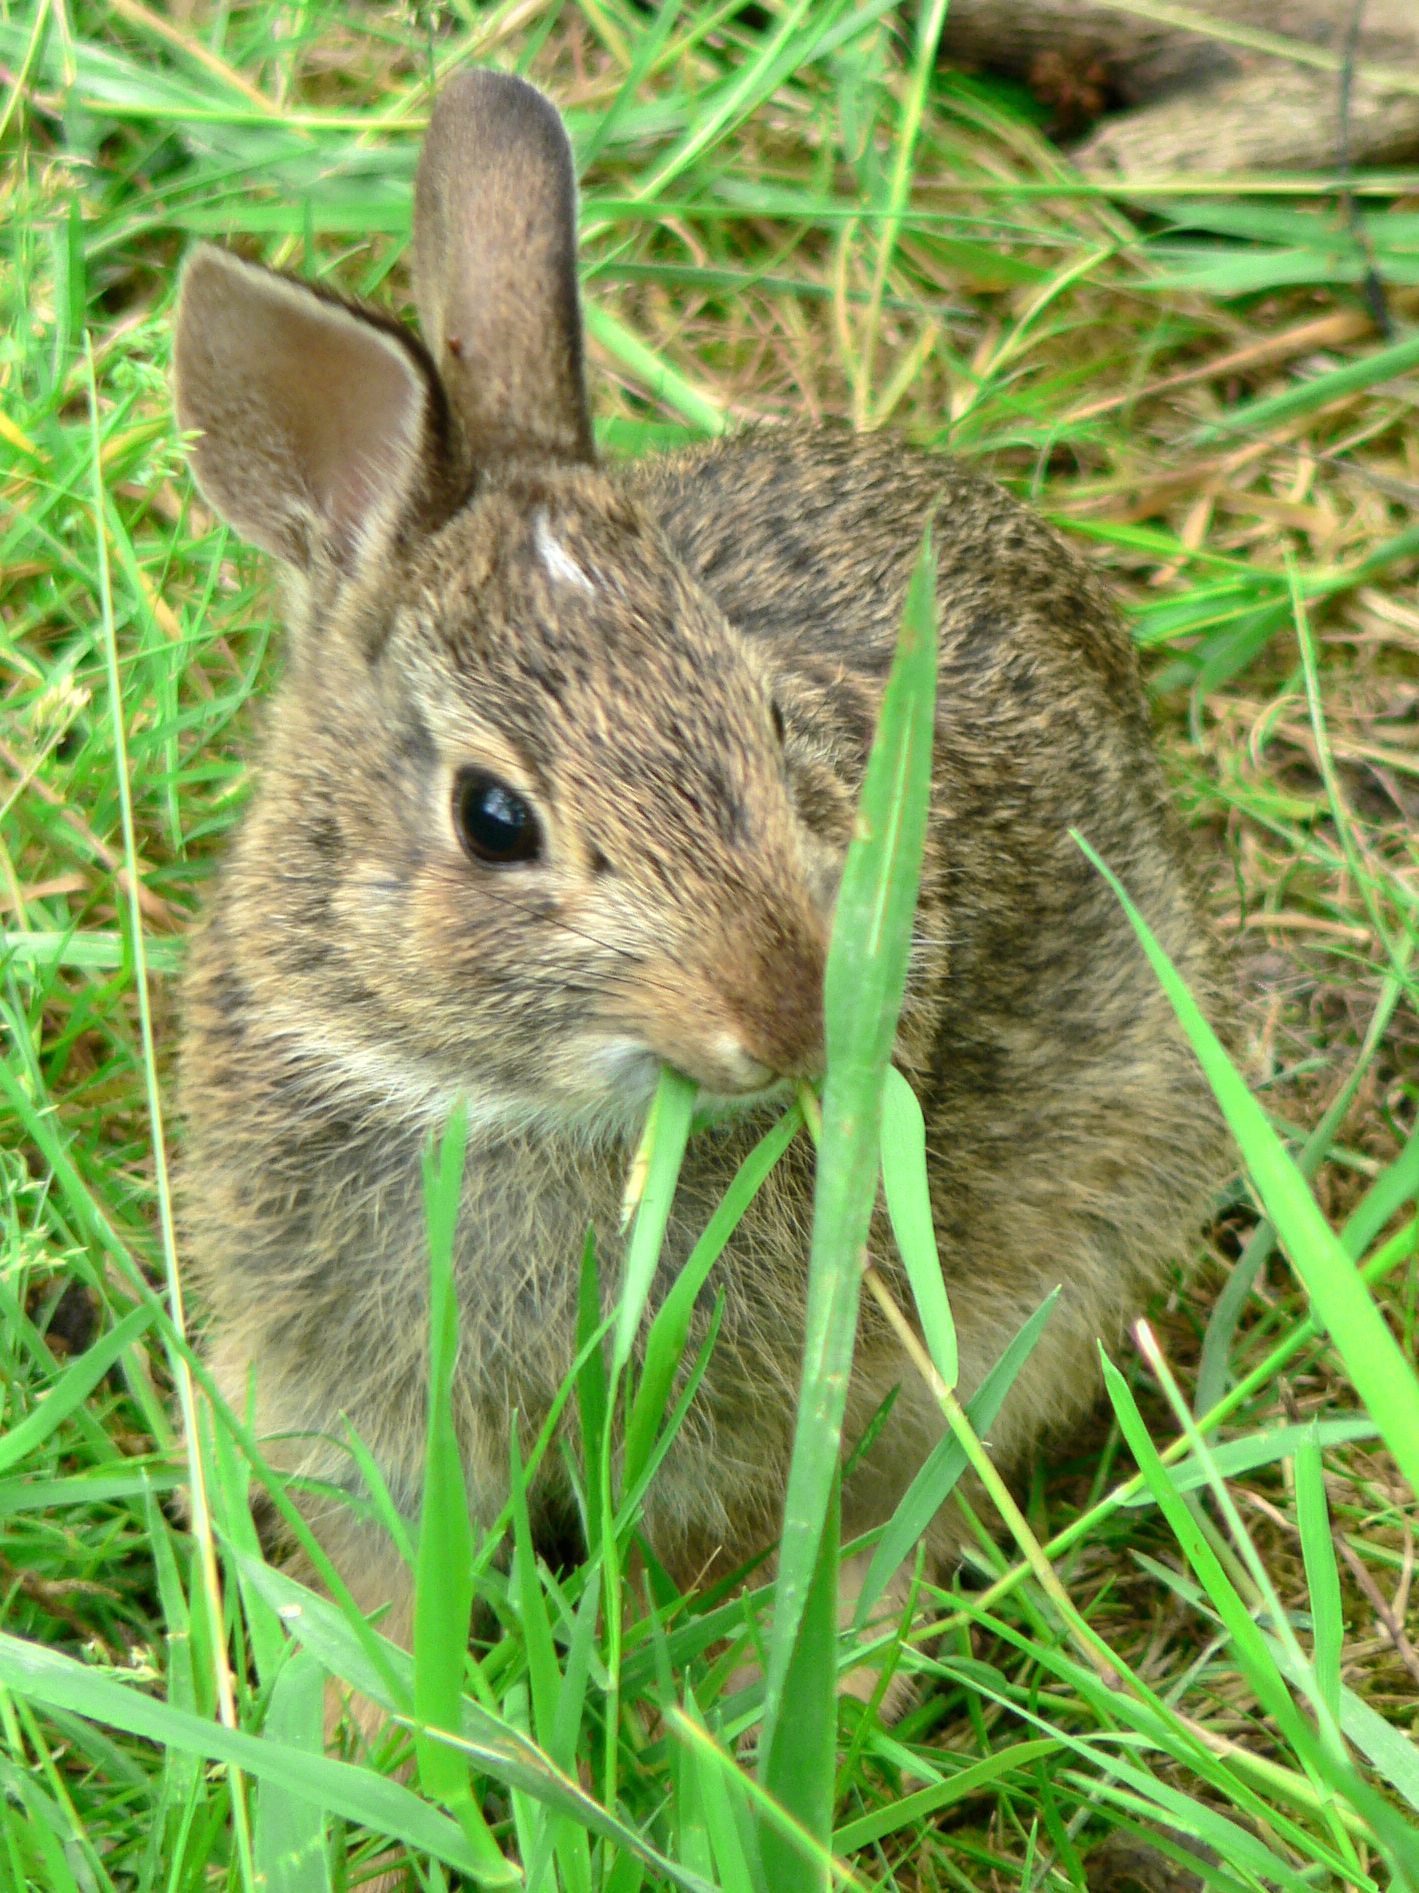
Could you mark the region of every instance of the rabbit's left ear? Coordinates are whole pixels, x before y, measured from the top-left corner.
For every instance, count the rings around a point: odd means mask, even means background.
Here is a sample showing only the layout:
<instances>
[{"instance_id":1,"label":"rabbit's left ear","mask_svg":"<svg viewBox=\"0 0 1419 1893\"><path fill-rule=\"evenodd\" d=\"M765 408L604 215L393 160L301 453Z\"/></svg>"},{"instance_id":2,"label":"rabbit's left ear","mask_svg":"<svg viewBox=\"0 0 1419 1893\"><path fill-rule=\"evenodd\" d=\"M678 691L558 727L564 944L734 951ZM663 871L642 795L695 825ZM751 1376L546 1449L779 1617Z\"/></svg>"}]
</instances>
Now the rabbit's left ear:
<instances>
[{"instance_id":1,"label":"rabbit's left ear","mask_svg":"<svg viewBox=\"0 0 1419 1893\"><path fill-rule=\"evenodd\" d=\"M559 114L543 94L516 77L476 68L450 80L437 99L418 168L414 217L415 280L422 329L476 465L527 454L588 463L595 456L584 390L582 336L576 269L576 196L573 157Z\"/></svg>"},{"instance_id":2,"label":"rabbit's left ear","mask_svg":"<svg viewBox=\"0 0 1419 1893\"><path fill-rule=\"evenodd\" d=\"M301 570L324 558L346 572L378 554L414 503L436 487L447 408L432 371L413 337L392 324L208 244L191 255L183 272L174 346L175 401L180 425L202 431L191 451L193 470L210 504L244 536Z\"/></svg>"}]
</instances>

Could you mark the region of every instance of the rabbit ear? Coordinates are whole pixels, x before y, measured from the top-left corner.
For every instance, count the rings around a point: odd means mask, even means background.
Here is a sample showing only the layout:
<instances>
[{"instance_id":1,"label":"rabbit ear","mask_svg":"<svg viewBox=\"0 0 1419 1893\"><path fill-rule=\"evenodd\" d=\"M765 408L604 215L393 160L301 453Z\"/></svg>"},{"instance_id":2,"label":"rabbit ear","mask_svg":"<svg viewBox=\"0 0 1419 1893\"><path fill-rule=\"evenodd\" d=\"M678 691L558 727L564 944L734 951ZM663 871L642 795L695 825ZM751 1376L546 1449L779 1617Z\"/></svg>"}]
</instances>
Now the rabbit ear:
<instances>
[{"instance_id":1,"label":"rabbit ear","mask_svg":"<svg viewBox=\"0 0 1419 1893\"><path fill-rule=\"evenodd\" d=\"M203 431L190 454L195 474L207 499L242 535L300 568L322 554L348 569L389 537L430 475L444 413L442 394L415 340L397 327L210 245L194 251L184 269L174 347L175 399L180 426Z\"/></svg>"},{"instance_id":2,"label":"rabbit ear","mask_svg":"<svg viewBox=\"0 0 1419 1893\"><path fill-rule=\"evenodd\" d=\"M414 220L415 278L422 328L476 463L527 451L587 462L594 454L583 383L582 334L576 275L576 194L572 153L559 116L546 97L520 79L480 68L461 73L444 88L436 104L418 167Z\"/></svg>"}]
</instances>

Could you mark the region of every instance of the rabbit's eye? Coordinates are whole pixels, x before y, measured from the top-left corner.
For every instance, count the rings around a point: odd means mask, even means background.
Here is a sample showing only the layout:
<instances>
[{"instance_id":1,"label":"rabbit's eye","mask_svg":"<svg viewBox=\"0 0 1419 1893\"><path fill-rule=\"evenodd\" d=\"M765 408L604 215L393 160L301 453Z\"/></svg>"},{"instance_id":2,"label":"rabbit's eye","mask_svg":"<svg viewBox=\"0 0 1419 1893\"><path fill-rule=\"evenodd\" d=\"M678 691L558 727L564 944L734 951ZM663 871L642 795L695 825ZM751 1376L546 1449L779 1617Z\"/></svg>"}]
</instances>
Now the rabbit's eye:
<instances>
[{"instance_id":1,"label":"rabbit's eye","mask_svg":"<svg viewBox=\"0 0 1419 1893\"><path fill-rule=\"evenodd\" d=\"M476 860L498 865L526 862L537 857L541 850L541 831L536 817L523 798L507 784L484 770L466 769L460 772L455 783L453 802L455 821L463 843Z\"/></svg>"},{"instance_id":2,"label":"rabbit's eye","mask_svg":"<svg viewBox=\"0 0 1419 1893\"><path fill-rule=\"evenodd\" d=\"M776 698L771 698L769 704L770 716L775 735L781 746L785 740L785 722L782 710Z\"/></svg>"}]
</instances>

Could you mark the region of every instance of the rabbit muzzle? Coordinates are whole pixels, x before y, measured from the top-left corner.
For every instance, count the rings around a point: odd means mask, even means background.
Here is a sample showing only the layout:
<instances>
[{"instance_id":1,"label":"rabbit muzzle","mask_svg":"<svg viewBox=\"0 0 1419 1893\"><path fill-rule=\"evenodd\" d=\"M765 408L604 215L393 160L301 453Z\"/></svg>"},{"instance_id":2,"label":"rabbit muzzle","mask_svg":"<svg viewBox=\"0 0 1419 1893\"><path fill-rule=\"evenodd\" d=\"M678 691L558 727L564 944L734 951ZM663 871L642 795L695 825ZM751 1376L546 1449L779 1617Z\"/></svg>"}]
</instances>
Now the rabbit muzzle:
<instances>
[{"instance_id":1,"label":"rabbit muzzle","mask_svg":"<svg viewBox=\"0 0 1419 1893\"><path fill-rule=\"evenodd\" d=\"M706 1091L723 1098L743 1099L804 1079L820 1078L824 1063L823 1012L824 943L814 930L797 934L781 933L771 946L764 940L738 940L712 972L682 968L676 982L657 983L658 993L674 993L674 1007L652 1002L645 1025L648 1044L657 1055L695 1079Z\"/></svg>"}]
</instances>

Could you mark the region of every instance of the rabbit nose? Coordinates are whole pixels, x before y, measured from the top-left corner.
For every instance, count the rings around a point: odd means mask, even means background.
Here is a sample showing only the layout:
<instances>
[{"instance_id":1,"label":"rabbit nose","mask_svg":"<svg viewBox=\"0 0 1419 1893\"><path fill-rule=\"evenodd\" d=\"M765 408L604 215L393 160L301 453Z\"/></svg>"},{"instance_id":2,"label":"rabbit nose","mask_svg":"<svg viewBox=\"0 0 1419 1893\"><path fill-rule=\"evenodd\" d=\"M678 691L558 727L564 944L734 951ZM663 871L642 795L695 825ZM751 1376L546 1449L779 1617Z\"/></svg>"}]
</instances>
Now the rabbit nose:
<instances>
[{"instance_id":1,"label":"rabbit nose","mask_svg":"<svg viewBox=\"0 0 1419 1893\"><path fill-rule=\"evenodd\" d=\"M823 1013L824 944L805 929L802 936L783 940L778 950L746 966L727 1007L749 1057L767 1067L776 1079L812 1079L822 1076L825 1057Z\"/></svg>"}]
</instances>

